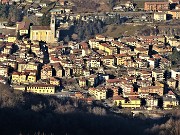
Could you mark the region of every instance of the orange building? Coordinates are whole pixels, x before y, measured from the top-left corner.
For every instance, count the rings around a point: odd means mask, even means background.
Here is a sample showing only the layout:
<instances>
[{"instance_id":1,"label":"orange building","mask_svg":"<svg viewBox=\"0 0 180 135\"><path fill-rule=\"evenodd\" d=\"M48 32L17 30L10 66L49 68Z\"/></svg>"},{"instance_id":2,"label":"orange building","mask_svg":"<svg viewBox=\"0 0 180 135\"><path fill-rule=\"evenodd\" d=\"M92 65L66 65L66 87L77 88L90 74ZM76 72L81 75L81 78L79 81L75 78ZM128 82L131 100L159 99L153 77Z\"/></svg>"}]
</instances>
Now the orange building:
<instances>
[{"instance_id":1,"label":"orange building","mask_svg":"<svg viewBox=\"0 0 180 135\"><path fill-rule=\"evenodd\" d=\"M169 9L169 2L145 2L144 6L144 10L149 11L156 11L162 9Z\"/></svg>"}]
</instances>

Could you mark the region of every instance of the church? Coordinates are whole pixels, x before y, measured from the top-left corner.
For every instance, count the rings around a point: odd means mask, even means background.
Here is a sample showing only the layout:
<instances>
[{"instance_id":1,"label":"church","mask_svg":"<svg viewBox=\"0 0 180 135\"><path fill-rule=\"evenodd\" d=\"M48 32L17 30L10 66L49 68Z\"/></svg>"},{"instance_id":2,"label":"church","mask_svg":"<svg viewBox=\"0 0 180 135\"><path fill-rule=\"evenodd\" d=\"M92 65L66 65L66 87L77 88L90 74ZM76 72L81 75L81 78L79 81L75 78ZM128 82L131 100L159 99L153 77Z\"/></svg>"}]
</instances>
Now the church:
<instances>
[{"instance_id":1,"label":"church","mask_svg":"<svg viewBox=\"0 0 180 135\"><path fill-rule=\"evenodd\" d=\"M30 40L33 41L42 41L48 43L57 43L59 41L60 31L58 30L56 30L56 19L55 15L51 15L51 21L50 26L31 26L30 29Z\"/></svg>"}]
</instances>

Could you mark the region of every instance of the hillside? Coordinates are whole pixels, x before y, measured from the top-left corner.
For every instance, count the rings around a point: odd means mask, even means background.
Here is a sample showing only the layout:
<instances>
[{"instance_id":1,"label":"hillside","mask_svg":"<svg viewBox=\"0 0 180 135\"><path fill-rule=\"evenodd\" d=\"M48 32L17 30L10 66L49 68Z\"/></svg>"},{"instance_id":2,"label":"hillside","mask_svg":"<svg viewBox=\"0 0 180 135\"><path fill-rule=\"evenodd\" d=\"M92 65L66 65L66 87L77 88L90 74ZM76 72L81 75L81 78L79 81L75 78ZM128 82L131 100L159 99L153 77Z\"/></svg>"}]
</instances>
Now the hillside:
<instances>
[{"instance_id":1,"label":"hillside","mask_svg":"<svg viewBox=\"0 0 180 135\"><path fill-rule=\"evenodd\" d=\"M142 35L146 33L143 31L147 29L149 31L148 29L150 29L150 27L143 25L134 25L136 26L132 25L128 25L124 24L122 25L110 25L106 26L105 31L103 34L103 35L117 38L123 35L125 36L130 35L134 35L141 34L139 35L143 34Z\"/></svg>"},{"instance_id":2,"label":"hillside","mask_svg":"<svg viewBox=\"0 0 180 135\"><path fill-rule=\"evenodd\" d=\"M109 4L107 0L70 0L75 4L75 8L74 11L79 12L83 12L81 13L88 12L107 12L111 10L110 4Z\"/></svg>"},{"instance_id":3,"label":"hillside","mask_svg":"<svg viewBox=\"0 0 180 135\"><path fill-rule=\"evenodd\" d=\"M1 84L0 91L0 134L5 135L25 135L30 134L46 135L50 134L55 135L101 135L115 135L121 134L134 135L141 135L145 134L145 129L151 129L155 123L160 124L166 122L166 119L162 120L157 120L134 118L134 119L130 117L121 115L117 115L110 113L105 109L99 106L95 105L89 105L83 102L77 102L77 100L70 99L66 98L65 99L48 96L37 95L29 93L14 92L11 88L5 85Z\"/></svg>"}]
</instances>

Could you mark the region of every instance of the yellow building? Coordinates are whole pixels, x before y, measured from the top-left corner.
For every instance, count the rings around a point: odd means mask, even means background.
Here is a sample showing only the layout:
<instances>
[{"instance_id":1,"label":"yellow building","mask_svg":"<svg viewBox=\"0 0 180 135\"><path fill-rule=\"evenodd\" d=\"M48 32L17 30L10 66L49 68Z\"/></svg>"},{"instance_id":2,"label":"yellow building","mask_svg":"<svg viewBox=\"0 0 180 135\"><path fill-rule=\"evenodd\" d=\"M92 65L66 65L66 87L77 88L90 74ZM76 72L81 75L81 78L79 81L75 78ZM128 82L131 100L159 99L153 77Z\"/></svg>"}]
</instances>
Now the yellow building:
<instances>
[{"instance_id":1,"label":"yellow building","mask_svg":"<svg viewBox=\"0 0 180 135\"><path fill-rule=\"evenodd\" d=\"M13 72L12 76L11 81L13 84L19 84L20 82L20 72Z\"/></svg>"},{"instance_id":2,"label":"yellow building","mask_svg":"<svg viewBox=\"0 0 180 135\"><path fill-rule=\"evenodd\" d=\"M114 105L119 106L123 108L140 108L141 104L141 100L140 99L136 97L132 97L126 98L126 99L118 95L118 96L113 97L113 101Z\"/></svg>"},{"instance_id":3,"label":"yellow building","mask_svg":"<svg viewBox=\"0 0 180 135\"><path fill-rule=\"evenodd\" d=\"M31 83L35 83L37 79L36 80L36 75L29 75L27 79L28 82Z\"/></svg>"},{"instance_id":4,"label":"yellow building","mask_svg":"<svg viewBox=\"0 0 180 135\"><path fill-rule=\"evenodd\" d=\"M8 36L8 42L10 42L14 43L16 40L16 36L14 35L15 36L12 35L10 36Z\"/></svg>"},{"instance_id":5,"label":"yellow building","mask_svg":"<svg viewBox=\"0 0 180 135\"><path fill-rule=\"evenodd\" d=\"M107 97L106 93L107 95L107 90L104 88L89 88L88 92L89 92L90 95L94 96L96 100L100 100L108 98Z\"/></svg>"},{"instance_id":6,"label":"yellow building","mask_svg":"<svg viewBox=\"0 0 180 135\"><path fill-rule=\"evenodd\" d=\"M95 39L90 39L89 42L90 48L99 48L100 43L99 40Z\"/></svg>"},{"instance_id":7,"label":"yellow building","mask_svg":"<svg viewBox=\"0 0 180 135\"><path fill-rule=\"evenodd\" d=\"M64 76L64 72L62 67L57 67L59 68L55 68L56 72L56 76L59 77L63 77Z\"/></svg>"},{"instance_id":8,"label":"yellow building","mask_svg":"<svg viewBox=\"0 0 180 135\"><path fill-rule=\"evenodd\" d=\"M115 57L116 57L116 61L117 63L115 64L120 65L124 65L126 60L131 60L131 56L130 56L127 54L116 54Z\"/></svg>"},{"instance_id":9,"label":"yellow building","mask_svg":"<svg viewBox=\"0 0 180 135\"><path fill-rule=\"evenodd\" d=\"M152 76L155 80L156 81L163 81L164 79L164 72L161 70L153 70L152 72Z\"/></svg>"},{"instance_id":10,"label":"yellow building","mask_svg":"<svg viewBox=\"0 0 180 135\"><path fill-rule=\"evenodd\" d=\"M54 43L58 42L60 34L60 31L58 30L56 30L56 19L54 15L51 16L51 21L50 26L31 26L30 29L30 40L34 41L38 40L36 41L43 41L47 43Z\"/></svg>"},{"instance_id":11,"label":"yellow building","mask_svg":"<svg viewBox=\"0 0 180 135\"><path fill-rule=\"evenodd\" d=\"M6 66L0 66L0 75L6 77L8 77L9 72L9 68Z\"/></svg>"},{"instance_id":12,"label":"yellow building","mask_svg":"<svg viewBox=\"0 0 180 135\"><path fill-rule=\"evenodd\" d=\"M167 19L166 15L167 17L166 13L162 12L157 12L155 13L154 14L154 20L159 21L163 21L167 20Z\"/></svg>"},{"instance_id":13,"label":"yellow building","mask_svg":"<svg viewBox=\"0 0 180 135\"><path fill-rule=\"evenodd\" d=\"M141 100L139 98L135 97L129 97L127 102L123 104L122 105L123 108L140 108L141 104Z\"/></svg>"},{"instance_id":14,"label":"yellow building","mask_svg":"<svg viewBox=\"0 0 180 135\"><path fill-rule=\"evenodd\" d=\"M46 67L48 68L43 68L41 71L41 79L46 79L52 77L52 68L50 67Z\"/></svg>"},{"instance_id":15,"label":"yellow building","mask_svg":"<svg viewBox=\"0 0 180 135\"><path fill-rule=\"evenodd\" d=\"M154 94L158 94L159 96L163 96L164 91L162 86L149 86L145 87L140 87L138 90L139 95L141 93L145 93Z\"/></svg>"},{"instance_id":16,"label":"yellow building","mask_svg":"<svg viewBox=\"0 0 180 135\"><path fill-rule=\"evenodd\" d=\"M18 64L18 72L21 72L27 70L34 70L38 71L39 67L39 63L31 62L28 63L24 61L20 61Z\"/></svg>"},{"instance_id":17,"label":"yellow building","mask_svg":"<svg viewBox=\"0 0 180 135\"><path fill-rule=\"evenodd\" d=\"M26 66L26 62L25 61L22 61L18 62L18 72L22 72L25 68Z\"/></svg>"},{"instance_id":18,"label":"yellow building","mask_svg":"<svg viewBox=\"0 0 180 135\"><path fill-rule=\"evenodd\" d=\"M27 92L31 92L41 94L54 94L55 92L55 86L54 85L46 84L34 84L27 86Z\"/></svg>"},{"instance_id":19,"label":"yellow building","mask_svg":"<svg viewBox=\"0 0 180 135\"><path fill-rule=\"evenodd\" d=\"M16 31L19 31L19 33L21 36L24 35L28 35L29 33L30 22L17 22L16 25Z\"/></svg>"},{"instance_id":20,"label":"yellow building","mask_svg":"<svg viewBox=\"0 0 180 135\"><path fill-rule=\"evenodd\" d=\"M30 35L30 40L34 40L48 42L46 43L54 42L51 40L53 40L52 36L53 38L51 30L49 26L31 26Z\"/></svg>"},{"instance_id":21,"label":"yellow building","mask_svg":"<svg viewBox=\"0 0 180 135\"><path fill-rule=\"evenodd\" d=\"M163 98L163 108L166 109L170 109L179 105L179 102L176 98L175 94L171 91L169 91L168 94L166 94Z\"/></svg>"},{"instance_id":22,"label":"yellow building","mask_svg":"<svg viewBox=\"0 0 180 135\"><path fill-rule=\"evenodd\" d=\"M29 73L24 72L20 74L20 82L22 83L26 83L27 78L28 74Z\"/></svg>"},{"instance_id":23,"label":"yellow building","mask_svg":"<svg viewBox=\"0 0 180 135\"><path fill-rule=\"evenodd\" d=\"M167 83L170 88L174 88L175 90L176 86L176 80L172 78L171 78L167 80Z\"/></svg>"},{"instance_id":24,"label":"yellow building","mask_svg":"<svg viewBox=\"0 0 180 135\"><path fill-rule=\"evenodd\" d=\"M114 96L113 99L113 104L116 106L120 106L125 103L125 98L122 97L118 95L116 96Z\"/></svg>"},{"instance_id":25,"label":"yellow building","mask_svg":"<svg viewBox=\"0 0 180 135\"><path fill-rule=\"evenodd\" d=\"M136 54L140 53L138 54L143 54L148 55L148 49L146 49L142 47L137 47L139 48L135 48L134 51Z\"/></svg>"},{"instance_id":26,"label":"yellow building","mask_svg":"<svg viewBox=\"0 0 180 135\"><path fill-rule=\"evenodd\" d=\"M80 78L79 81L79 86L82 87L86 87L86 79L84 78Z\"/></svg>"},{"instance_id":27,"label":"yellow building","mask_svg":"<svg viewBox=\"0 0 180 135\"><path fill-rule=\"evenodd\" d=\"M102 58L103 64L104 65L109 67L113 67L115 63L115 57L112 55L107 55L109 56L105 56Z\"/></svg>"},{"instance_id":28,"label":"yellow building","mask_svg":"<svg viewBox=\"0 0 180 135\"><path fill-rule=\"evenodd\" d=\"M180 10L178 9L174 9L176 10L172 10L168 11L168 14L172 15L172 18L175 19L179 19L180 17Z\"/></svg>"},{"instance_id":29,"label":"yellow building","mask_svg":"<svg viewBox=\"0 0 180 135\"><path fill-rule=\"evenodd\" d=\"M100 45L99 43L99 50L101 50L107 53L107 55L110 55L117 54L117 47L114 46L114 47L109 44L105 43L101 43Z\"/></svg>"},{"instance_id":30,"label":"yellow building","mask_svg":"<svg viewBox=\"0 0 180 135\"><path fill-rule=\"evenodd\" d=\"M26 87L22 85L12 85L12 86L14 90L25 91L26 89Z\"/></svg>"},{"instance_id":31,"label":"yellow building","mask_svg":"<svg viewBox=\"0 0 180 135\"><path fill-rule=\"evenodd\" d=\"M50 80L50 84L52 85L59 86L60 84L60 80L57 79L53 77L51 77Z\"/></svg>"}]
</instances>

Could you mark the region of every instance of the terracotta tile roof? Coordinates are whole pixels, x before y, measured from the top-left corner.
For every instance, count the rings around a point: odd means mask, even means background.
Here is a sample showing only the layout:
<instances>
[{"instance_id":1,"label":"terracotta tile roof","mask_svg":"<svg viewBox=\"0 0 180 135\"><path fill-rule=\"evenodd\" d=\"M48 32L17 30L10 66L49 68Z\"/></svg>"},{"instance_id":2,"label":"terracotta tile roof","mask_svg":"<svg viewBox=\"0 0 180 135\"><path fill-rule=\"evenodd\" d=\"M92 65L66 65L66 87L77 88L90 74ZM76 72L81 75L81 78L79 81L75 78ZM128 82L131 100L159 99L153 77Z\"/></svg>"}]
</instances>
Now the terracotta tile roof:
<instances>
[{"instance_id":1,"label":"terracotta tile roof","mask_svg":"<svg viewBox=\"0 0 180 135\"><path fill-rule=\"evenodd\" d=\"M140 99L134 96L130 97L129 96L129 100L140 100Z\"/></svg>"},{"instance_id":2,"label":"terracotta tile roof","mask_svg":"<svg viewBox=\"0 0 180 135\"><path fill-rule=\"evenodd\" d=\"M22 73L18 72L13 72L12 76L13 75L20 75Z\"/></svg>"},{"instance_id":3,"label":"terracotta tile roof","mask_svg":"<svg viewBox=\"0 0 180 135\"><path fill-rule=\"evenodd\" d=\"M126 100L124 98L118 95L119 96L115 96L114 95L113 100Z\"/></svg>"},{"instance_id":4,"label":"terracotta tile roof","mask_svg":"<svg viewBox=\"0 0 180 135\"><path fill-rule=\"evenodd\" d=\"M121 79L108 79L107 82L110 83L117 83L121 82Z\"/></svg>"},{"instance_id":5,"label":"terracotta tile roof","mask_svg":"<svg viewBox=\"0 0 180 135\"><path fill-rule=\"evenodd\" d=\"M51 26L31 26L31 30L51 30L50 27Z\"/></svg>"}]
</instances>

